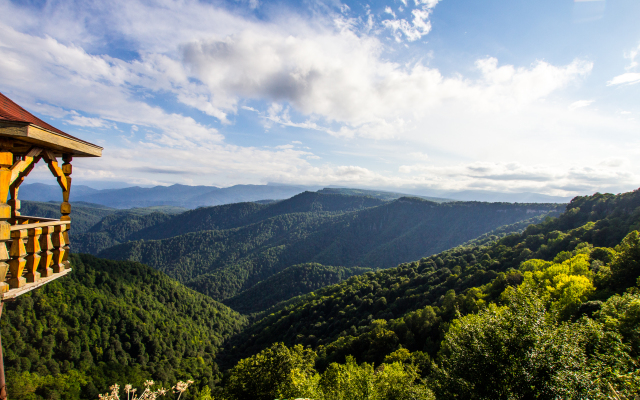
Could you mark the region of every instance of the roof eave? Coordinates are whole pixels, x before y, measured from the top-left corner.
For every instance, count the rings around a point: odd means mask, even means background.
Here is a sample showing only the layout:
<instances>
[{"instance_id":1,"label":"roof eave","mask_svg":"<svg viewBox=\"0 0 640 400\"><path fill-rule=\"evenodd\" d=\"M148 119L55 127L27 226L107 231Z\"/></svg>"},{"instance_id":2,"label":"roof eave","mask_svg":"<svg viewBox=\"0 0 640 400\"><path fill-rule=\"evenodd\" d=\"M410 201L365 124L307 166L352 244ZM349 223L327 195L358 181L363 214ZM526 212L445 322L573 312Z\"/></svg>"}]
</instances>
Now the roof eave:
<instances>
[{"instance_id":1,"label":"roof eave","mask_svg":"<svg viewBox=\"0 0 640 400\"><path fill-rule=\"evenodd\" d=\"M47 148L56 150L61 153L70 154L76 157L101 157L103 148L99 146L77 139L65 136L59 134L30 123L7 121L0 121L0 136L11 137L27 142Z\"/></svg>"}]
</instances>

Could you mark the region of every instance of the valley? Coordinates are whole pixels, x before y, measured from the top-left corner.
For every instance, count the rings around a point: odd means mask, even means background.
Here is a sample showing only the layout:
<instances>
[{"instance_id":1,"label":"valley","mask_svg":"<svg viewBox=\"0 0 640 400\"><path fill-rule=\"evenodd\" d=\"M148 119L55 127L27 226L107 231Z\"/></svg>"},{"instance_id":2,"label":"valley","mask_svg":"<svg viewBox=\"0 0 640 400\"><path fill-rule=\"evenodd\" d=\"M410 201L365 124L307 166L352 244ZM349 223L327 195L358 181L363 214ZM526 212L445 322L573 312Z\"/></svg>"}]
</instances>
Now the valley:
<instances>
[{"instance_id":1,"label":"valley","mask_svg":"<svg viewBox=\"0 0 640 400\"><path fill-rule=\"evenodd\" d=\"M71 238L75 251L93 254L105 258L140 262L162 271L189 287L220 301L234 297L287 268L304 263L316 263L326 266L379 269L427 256L461 244L500 227L538 218L559 214L564 206L555 204L527 204L456 202L435 203L424 199L403 197L395 200L382 200L368 196L304 192L289 199L267 204L242 203L200 208L172 215L160 212L120 211L107 216L83 233L72 233ZM259 311L271 305L267 302L253 306L252 310ZM512 229L523 229L524 225Z\"/></svg>"},{"instance_id":2,"label":"valley","mask_svg":"<svg viewBox=\"0 0 640 400\"><path fill-rule=\"evenodd\" d=\"M445 362L456 354L446 352L457 325L465 317L488 315L509 296L533 296L516 290L533 285L528 259L546 268L577 263L587 269L563 272L569 276L584 276L591 282L577 297L559 302L565 292L528 300L547 308L558 321L575 321L572 316L591 315L628 287L633 288L640 271L621 255L636 251L632 232L640 226L640 196L638 192L575 198L569 205L460 202L434 202L414 197L384 200L369 196L306 192L283 201L238 203L184 211L175 207L121 210L90 204L76 204L72 245L86 253L72 256L72 284L48 286L11 304L1 328L7 351L5 358L15 398L31 398L29 393L69 393L70 398L92 398L105 391L110 381L127 381L140 385L149 378L164 382L195 378L192 396L238 399L255 392L239 373L247 361L259 364L276 352L310 360L304 388L264 372L255 378L264 385L280 390L259 398L272 399L283 393L324 396L323 375L340 364L366 375L366 365L395 367L409 386L404 388L448 398L452 385L445 383L453 370ZM23 201L23 213L47 214L50 204ZM633 334L620 329L620 336L633 356L637 352ZM23 381L33 382L34 391L19 384ZM598 368L580 374L603 374ZM466 381L477 378L467 374Z\"/></svg>"}]
</instances>

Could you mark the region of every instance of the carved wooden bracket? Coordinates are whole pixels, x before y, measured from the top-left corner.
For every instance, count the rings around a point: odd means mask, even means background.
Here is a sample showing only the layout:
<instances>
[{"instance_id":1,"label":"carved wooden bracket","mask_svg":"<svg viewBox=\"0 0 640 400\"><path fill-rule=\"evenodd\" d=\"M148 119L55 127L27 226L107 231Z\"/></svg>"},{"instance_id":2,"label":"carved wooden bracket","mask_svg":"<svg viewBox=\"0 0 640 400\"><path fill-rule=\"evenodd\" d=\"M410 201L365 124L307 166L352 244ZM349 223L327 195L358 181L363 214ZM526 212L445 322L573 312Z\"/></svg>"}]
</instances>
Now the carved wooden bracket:
<instances>
[{"instance_id":1,"label":"carved wooden bracket","mask_svg":"<svg viewBox=\"0 0 640 400\"><path fill-rule=\"evenodd\" d=\"M14 187L15 182L19 186L27 175L29 174L41 157L40 154L44 151L40 148L33 147L27 154L24 159L17 162L10 168L11 174L10 182L10 186Z\"/></svg>"},{"instance_id":2,"label":"carved wooden bracket","mask_svg":"<svg viewBox=\"0 0 640 400\"><path fill-rule=\"evenodd\" d=\"M59 165L54 155L48 150L44 150L42 158L46 161L51 172L56 177L58 182L60 186L64 192L68 192L69 190L67 178L62 170Z\"/></svg>"}]
</instances>

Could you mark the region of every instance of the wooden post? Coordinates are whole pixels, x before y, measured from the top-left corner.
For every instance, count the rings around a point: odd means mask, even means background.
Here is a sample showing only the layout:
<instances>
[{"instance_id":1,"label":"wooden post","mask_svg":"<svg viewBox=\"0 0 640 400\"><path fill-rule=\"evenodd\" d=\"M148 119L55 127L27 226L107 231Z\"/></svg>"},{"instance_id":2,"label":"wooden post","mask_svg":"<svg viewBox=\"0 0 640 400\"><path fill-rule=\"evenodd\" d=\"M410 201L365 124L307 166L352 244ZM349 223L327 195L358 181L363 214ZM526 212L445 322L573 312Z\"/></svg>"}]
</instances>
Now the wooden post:
<instances>
[{"instance_id":1,"label":"wooden post","mask_svg":"<svg viewBox=\"0 0 640 400\"><path fill-rule=\"evenodd\" d=\"M11 218L10 222L13 226L18 223L17 217L21 215L19 209L20 211L21 204L17 197L18 193L19 185L24 178L22 177L17 179L14 183L10 185L9 192L10 199L7 202L11 208ZM19 183L16 181L20 181Z\"/></svg>"},{"instance_id":2,"label":"wooden post","mask_svg":"<svg viewBox=\"0 0 640 400\"><path fill-rule=\"evenodd\" d=\"M6 400L7 398L7 394L5 378L4 364L3 359L3 355L1 339L1 334L0 337L0 400ZM0 318L3 310L3 306L4 302L0 301Z\"/></svg>"},{"instance_id":3,"label":"wooden post","mask_svg":"<svg viewBox=\"0 0 640 400\"><path fill-rule=\"evenodd\" d=\"M67 184L67 188L65 191L63 188L63 201L61 205L61 213L62 215L60 219L62 221L70 221L69 215L71 211L71 207L69 201L70 192L71 184L72 164L71 166L72 157L66 154L62 156L64 162L62 166L62 171L65 176L61 179L65 179Z\"/></svg>"},{"instance_id":4,"label":"wooden post","mask_svg":"<svg viewBox=\"0 0 640 400\"><path fill-rule=\"evenodd\" d=\"M9 286L6 282L6 277L9 267L8 261L9 255L7 250L6 243L10 238L10 225L8 221L11 217L11 206L7 204L7 200L11 178L11 167L13 163L13 155L11 151L11 142L7 141L0 142L0 292L5 292L9 290Z\"/></svg>"},{"instance_id":5,"label":"wooden post","mask_svg":"<svg viewBox=\"0 0 640 400\"><path fill-rule=\"evenodd\" d=\"M61 221L70 221L71 206L69 202L70 193L72 178L71 179L72 169L71 160L72 162L72 156L68 154L63 154L63 160L62 171L67 184L67 189L63 191L63 202L61 205ZM70 268L70 263L68 259L70 252L70 243L69 236L70 224L68 224L63 232L64 240L65 241L64 252L62 263L66 269Z\"/></svg>"}]
</instances>

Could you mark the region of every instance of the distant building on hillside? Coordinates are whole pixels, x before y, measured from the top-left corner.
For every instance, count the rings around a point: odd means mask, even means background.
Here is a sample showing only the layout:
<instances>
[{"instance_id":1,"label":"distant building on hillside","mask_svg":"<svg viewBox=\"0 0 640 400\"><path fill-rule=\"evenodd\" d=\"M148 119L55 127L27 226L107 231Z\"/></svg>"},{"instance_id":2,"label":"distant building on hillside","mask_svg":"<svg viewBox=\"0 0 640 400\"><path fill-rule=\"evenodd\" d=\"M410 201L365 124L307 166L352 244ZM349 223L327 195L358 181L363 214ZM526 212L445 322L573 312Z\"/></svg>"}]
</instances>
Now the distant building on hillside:
<instances>
[{"instance_id":1,"label":"distant building on hillside","mask_svg":"<svg viewBox=\"0 0 640 400\"><path fill-rule=\"evenodd\" d=\"M73 157L101 157L103 148L74 137L50 125L36 117L0 93L0 316L4 302L34 289L65 275L70 271L68 257L69 251L70 207L69 198L71 186L72 162ZM18 197L19 187L40 160L45 162L61 188L63 201L60 208L61 215L59 219L52 219L21 215ZM4 367L1 362L2 352L0 343L0 400L6 399L6 391L4 375ZM63 165L58 164L57 158L62 158Z\"/></svg>"}]
</instances>

